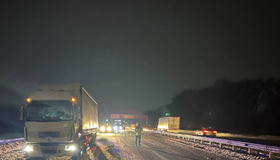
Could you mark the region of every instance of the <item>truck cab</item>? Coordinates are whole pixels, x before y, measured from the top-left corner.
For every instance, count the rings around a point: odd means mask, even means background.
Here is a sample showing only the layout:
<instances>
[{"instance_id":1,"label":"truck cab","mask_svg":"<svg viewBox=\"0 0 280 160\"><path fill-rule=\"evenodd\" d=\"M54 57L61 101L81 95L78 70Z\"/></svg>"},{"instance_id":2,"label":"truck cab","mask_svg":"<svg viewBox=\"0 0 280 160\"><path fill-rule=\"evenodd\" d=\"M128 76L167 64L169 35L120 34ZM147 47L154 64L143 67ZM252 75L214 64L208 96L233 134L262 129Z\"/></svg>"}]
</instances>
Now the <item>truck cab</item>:
<instances>
[{"instance_id":1,"label":"truck cab","mask_svg":"<svg viewBox=\"0 0 280 160\"><path fill-rule=\"evenodd\" d=\"M84 88L79 84L74 83L69 85L46 85L35 91L30 94L30 98L27 99L27 103L22 110L23 120L25 121L24 134L26 145L25 150L26 156L31 158L55 156L72 156L72 159L76 159L84 153L85 153L88 146L93 146L95 140L98 127L98 117L97 104Z\"/></svg>"}]
</instances>

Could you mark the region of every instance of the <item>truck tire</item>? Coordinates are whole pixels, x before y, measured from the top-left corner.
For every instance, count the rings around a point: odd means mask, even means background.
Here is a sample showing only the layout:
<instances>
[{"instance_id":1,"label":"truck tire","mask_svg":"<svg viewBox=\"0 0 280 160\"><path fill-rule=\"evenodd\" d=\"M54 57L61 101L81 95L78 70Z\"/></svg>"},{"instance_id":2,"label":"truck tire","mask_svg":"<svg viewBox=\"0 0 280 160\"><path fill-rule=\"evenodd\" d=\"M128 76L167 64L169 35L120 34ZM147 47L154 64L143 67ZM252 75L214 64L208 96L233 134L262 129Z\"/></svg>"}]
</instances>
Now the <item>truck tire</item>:
<instances>
[{"instance_id":1,"label":"truck tire","mask_svg":"<svg viewBox=\"0 0 280 160\"><path fill-rule=\"evenodd\" d=\"M91 139L92 139L89 143L89 147L92 148L94 148L96 146L95 142L96 138L96 134L92 135L94 134L91 134Z\"/></svg>"},{"instance_id":2,"label":"truck tire","mask_svg":"<svg viewBox=\"0 0 280 160\"><path fill-rule=\"evenodd\" d=\"M33 157L31 158L26 159L28 160L44 160L44 158L40 157Z\"/></svg>"},{"instance_id":3,"label":"truck tire","mask_svg":"<svg viewBox=\"0 0 280 160\"><path fill-rule=\"evenodd\" d=\"M79 151L76 155L71 157L71 160L78 160L81 159L79 158L83 156L82 155L80 149Z\"/></svg>"},{"instance_id":4,"label":"truck tire","mask_svg":"<svg viewBox=\"0 0 280 160\"><path fill-rule=\"evenodd\" d=\"M90 148L94 148L96 146L95 142L92 142L89 144Z\"/></svg>"},{"instance_id":5,"label":"truck tire","mask_svg":"<svg viewBox=\"0 0 280 160\"><path fill-rule=\"evenodd\" d=\"M78 160L79 158L79 156L73 156L72 155L71 160Z\"/></svg>"}]
</instances>

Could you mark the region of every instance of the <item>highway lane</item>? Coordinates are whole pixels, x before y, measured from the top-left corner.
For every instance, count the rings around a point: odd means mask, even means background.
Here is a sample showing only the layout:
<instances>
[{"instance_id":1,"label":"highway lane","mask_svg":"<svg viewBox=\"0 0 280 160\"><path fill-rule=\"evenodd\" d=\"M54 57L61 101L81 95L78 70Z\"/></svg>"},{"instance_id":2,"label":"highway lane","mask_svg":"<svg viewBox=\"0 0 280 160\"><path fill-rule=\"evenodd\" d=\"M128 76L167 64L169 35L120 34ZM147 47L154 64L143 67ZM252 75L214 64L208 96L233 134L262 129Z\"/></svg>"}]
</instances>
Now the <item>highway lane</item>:
<instances>
[{"instance_id":1,"label":"highway lane","mask_svg":"<svg viewBox=\"0 0 280 160\"><path fill-rule=\"evenodd\" d=\"M101 149L103 151L107 152L106 157L116 157L117 159L138 160L158 160L170 160L168 159L177 160L188 160L217 159L215 160L224 159L222 160L231 159L261 159L263 158L242 153L238 153L216 147L190 142L180 139L170 137L162 136L156 133L144 132L142 136L142 146L135 146L135 136L133 131L127 131L126 136L122 134L99 134L98 137L97 144ZM111 154L112 155L108 154L111 147Z\"/></svg>"},{"instance_id":2,"label":"highway lane","mask_svg":"<svg viewBox=\"0 0 280 160\"><path fill-rule=\"evenodd\" d=\"M143 132L142 139L142 146L135 146L135 135L133 130L126 131L126 137L123 133L117 134L110 133L108 134L99 133L97 137L96 146L92 148L88 148L87 153L80 158L80 160L171 160L169 159L176 160L204 160L202 159L223 160L232 159L236 160L243 159L258 159L260 160L268 158L254 155L250 155L245 153L240 153L226 149L222 149L218 147L188 141L171 137L163 136L159 134L151 132ZM23 149L26 144L22 138L18 140L8 141L0 145L0 159L17 159L21 160L28 159L28 157L25 157ZM71 157L53 157L48 160L62 160L71 159Z\"/></svg>"}]
</instances>

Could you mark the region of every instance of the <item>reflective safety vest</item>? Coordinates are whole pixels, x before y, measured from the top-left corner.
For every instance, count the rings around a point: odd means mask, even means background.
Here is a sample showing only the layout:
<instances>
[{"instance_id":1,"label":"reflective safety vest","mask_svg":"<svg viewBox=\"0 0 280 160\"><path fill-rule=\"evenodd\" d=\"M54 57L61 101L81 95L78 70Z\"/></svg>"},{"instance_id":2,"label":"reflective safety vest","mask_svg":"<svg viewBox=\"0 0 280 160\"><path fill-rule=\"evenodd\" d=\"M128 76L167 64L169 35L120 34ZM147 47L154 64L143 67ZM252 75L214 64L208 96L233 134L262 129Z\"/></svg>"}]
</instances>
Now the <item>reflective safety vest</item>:
<instances>
[{"instance_id":1,"label":"reflective safety vest","mask_svg":"<svg viewBox=\"0 0 280 160\"><path fill-rule=\"evenodd\" d=\"M136 136L140 136L142 131L143 131L142 127L136 127L135 130Z\"/></svg>"}]
</instances>

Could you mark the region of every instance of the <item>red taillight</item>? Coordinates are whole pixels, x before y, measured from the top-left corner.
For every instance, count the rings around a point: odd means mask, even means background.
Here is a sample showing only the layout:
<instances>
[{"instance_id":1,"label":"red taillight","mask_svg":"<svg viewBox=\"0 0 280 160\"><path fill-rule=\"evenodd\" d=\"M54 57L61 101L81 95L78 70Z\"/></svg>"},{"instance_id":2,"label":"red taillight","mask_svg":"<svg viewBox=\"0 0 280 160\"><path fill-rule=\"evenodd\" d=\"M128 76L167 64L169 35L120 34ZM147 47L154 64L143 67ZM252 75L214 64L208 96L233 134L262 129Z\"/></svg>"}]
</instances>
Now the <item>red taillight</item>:
<instances>
[{"instance_id":1,"label":"red taillight","mask_svg":"<svg viewBox=\"0 0 280 160\"><path fill-rule=\"evenodd\" d=\"M203 129L203 132L206 133L209 131L207 129Z\"/></svg>"},{"instance_id":2,"label":"red taillight","mask_svg":"<svg viewBox=\"0 0 280 160\"><path fill-rule=\"evenodd\" d=\"M217 131L215 130L213 130L213 133L217 133Z\"/></svg>"},{"instance_id":3,"label":"red taillight","mask_svg":"<svg viewBox=\"0 0 280 160\"><path fill-rule=\"evenodd\" d=\"M89 144L89 136L87 134L86 139L87 140L86 144Z\"/></svg>"}]
</instances>

